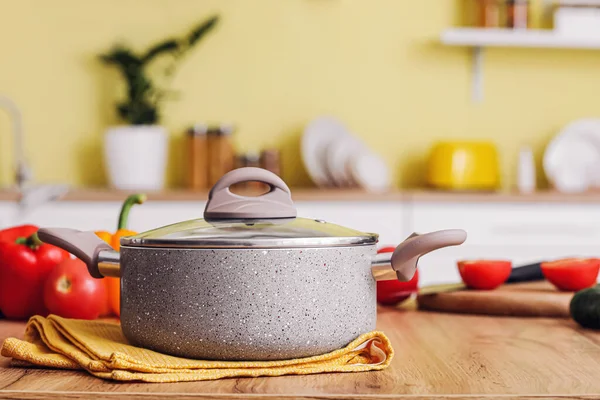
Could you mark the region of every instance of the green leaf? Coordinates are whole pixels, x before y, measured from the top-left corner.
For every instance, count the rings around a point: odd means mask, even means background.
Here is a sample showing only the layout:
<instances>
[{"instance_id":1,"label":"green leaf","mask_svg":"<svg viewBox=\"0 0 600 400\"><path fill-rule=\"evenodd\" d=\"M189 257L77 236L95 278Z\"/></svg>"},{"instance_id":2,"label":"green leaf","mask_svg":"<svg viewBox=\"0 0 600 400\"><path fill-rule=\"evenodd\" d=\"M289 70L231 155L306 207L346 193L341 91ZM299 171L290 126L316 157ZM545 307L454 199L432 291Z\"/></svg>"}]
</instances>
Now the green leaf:
<instances>
[{"instance_id":1,"label":"green leaf","mask_svg":"<svg viewBox=\"0 0 600 400\"><path fill-rule=\"evenodd\" d=\"M127 103L122 103L117 106L120 118L132 125L152 125L158 122L159 116L156 106L147 102L141 101L143 102Z\"/></svg>"},{"instance_id":2,"label":"green leaf","mask_svg":"<svg viewBox=\"0 0 600 400\"><path fill-rule=\"evenodd\" d=\"M131 66L137 66L141 64L140 60L133 52L128 49L121 47L117 47L112 50L108 53L100 56L101 60L108 64L115 64L125 69Z\"/></svg>"},{"instance_id":3,"label":"green leaf","mask_svg":"<svg viewBox=\"0 0 600 400\"><path fill-rule=\"evenodd\" d=\"M132 125L155 124L159 121L160 115L158 110L162 101L177 97L174 91L158 89L147 74L146 64L160 55L170 53L174 55L173 63L166 72L168 76L173 72L176 63L184 53L197 43L214 28L218 20L218 16L213 16L191 31L189 35L180 40L174 39L166 40L153 46L142 56L138 56L131 50L123 46L117 46L107 53L99 57L105 63L117 67L126 81L127 87L127 100L116 105L117 113L122 120Z\"/></svg>"},{"instance_id":4,"label":"green leaf","mask_svg":"<svg viewBox=\"0 0 600 400\"><path fill-rule=\"evenodd\" d=\"M160 54L164 53L175 52L179 51L179 43L175 39L171 39L164 42L158 44L149 49L144 56L141 61L142 63L146 63L150 61Z\"/></svg>"},{"instance_id":5,"label":"green leaf","mask_svg":"<svg viewBox=\"0 0 600 400\"><path fill-rule=\"evenodd\" d=\"M129 105L125 103L120 103L122 104L117 104L117 110L120 117L122 119L129 122L129 117L128 119L129 113Z\"/></svg>"},{"instance_id":6,"label":"green leaf","mask_svg":"<svg viewBox=\"0 0 600 400\"><path fill-rule=\"evenodd\" d=\"M152 83L150 79L145 75L145 73L141 67L137 67L122 71L123 75L127 83L127 92L129 100L132 102L138 101L144 99L152 88Z\"/></svg>"},{"instance_id":7,"label":"green leaf","mask_svg":"<svg viewBox=\"0 0 600 400\"><path fill-rule=\"evenodd\" d=\"M200 39L213 29L218 21L219 17L217 16L213 16L193 30L189 35L187 39L188 45L190 47L194 46Z\"/></svg>"}]
</instances>

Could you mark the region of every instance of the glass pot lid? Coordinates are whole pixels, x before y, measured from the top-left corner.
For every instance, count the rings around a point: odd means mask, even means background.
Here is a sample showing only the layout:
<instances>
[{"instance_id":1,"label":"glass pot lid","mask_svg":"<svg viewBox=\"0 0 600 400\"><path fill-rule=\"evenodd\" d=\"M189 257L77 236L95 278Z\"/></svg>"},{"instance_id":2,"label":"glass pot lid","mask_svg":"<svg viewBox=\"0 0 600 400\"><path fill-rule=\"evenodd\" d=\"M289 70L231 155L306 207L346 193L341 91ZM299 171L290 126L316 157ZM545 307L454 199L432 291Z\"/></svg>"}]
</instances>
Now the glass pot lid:
<instances>
[{"instance_id":1,"label":"glass pot lid","mask_svg":"<svg viewBox=\"0 0 600 400\"><path fill-rule=\"evenodd\" d=\"M121 246L141 246L187 248L276 248L344 246L373 244L377 242L378 235L358 231L319 220L303 218L292 218L288 219L257 219L210 221L199 219L178 223L149 231L133 236L121 238Z\"/></svg>"},{"instance_id":2,"label":"glass pot lid","mask_svg":"<svg viewBox=\"0 0 600 400\"><path fill-rule=\"evenodd\" d=\"M375 244L378 239L378 235L355 230L316 219L297 218L290 191L286 184L276 175L266 170L258 168L240 168L223 176L210 191L203 218L177 223L121 239L121 246L142 247L185 248L275 248L347 246ZM257 181L269 184L270 191L257 197L247 197L232 193L229 189L231 185L247 181Z\"/></svg>"}]
</instances>

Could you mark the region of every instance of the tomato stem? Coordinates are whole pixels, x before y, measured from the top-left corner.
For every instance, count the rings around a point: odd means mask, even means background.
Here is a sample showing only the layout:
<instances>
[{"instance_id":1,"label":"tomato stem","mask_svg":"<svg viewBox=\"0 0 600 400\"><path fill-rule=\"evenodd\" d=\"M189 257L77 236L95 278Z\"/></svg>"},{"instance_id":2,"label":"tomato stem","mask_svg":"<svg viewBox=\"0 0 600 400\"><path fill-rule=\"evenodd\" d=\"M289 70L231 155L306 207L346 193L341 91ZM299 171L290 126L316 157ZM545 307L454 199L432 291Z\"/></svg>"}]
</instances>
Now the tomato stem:
<instances>
[{"instance_id":1,"label":"tomato stem","mask_svg":"<svg viewBox=\"0 0 600 400\"><path fill-rule=\"evenodd\" d=\"M72 285L70 280L67 277L63 276L58 281L56 285L57 290L62 293L69 293Z\"/></svg>"},{"instance_id":2,"label":"tomato stem","mask_svg":"<svg viewBox=\"0 0 600 400\"><path fill-rule=\"evenodd\" d=\"M45 243L38 238L37 232L36 232L34 233L28 237L20 237L16 239L15 243L25 245L33 249L38 247Z\"/></svg>"},{"instance_id":3,"label":"tomato stem","mask_svg":"<svg viewBox=\"0 0 600 400\"><path fill-rule=\"evenodd\" d=\"M123 229L127 229L129 213L133 205L138 204L142 204L146 201L147 197L145 194L134 194L127 197L122 206L119 217L118 222L117 230Z\"/></svg>"}]
</instances>

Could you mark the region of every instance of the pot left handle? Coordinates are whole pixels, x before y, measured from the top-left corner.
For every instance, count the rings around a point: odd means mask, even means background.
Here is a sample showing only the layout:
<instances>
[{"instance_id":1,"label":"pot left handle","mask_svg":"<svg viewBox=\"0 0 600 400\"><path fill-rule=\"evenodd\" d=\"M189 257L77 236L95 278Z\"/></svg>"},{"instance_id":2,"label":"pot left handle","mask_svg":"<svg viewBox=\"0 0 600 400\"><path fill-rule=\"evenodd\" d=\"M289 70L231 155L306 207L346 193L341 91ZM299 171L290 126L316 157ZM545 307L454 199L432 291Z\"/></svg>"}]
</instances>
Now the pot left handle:
<instances>
[{"instance_id":1,"label":"pot left handle","mask_svg":"<svg viewBox=\"0 0 600 400\"><path fill-rule=\"evenodd\" d=\"M41 228L38 232L38 237L44 242L61 248L74 255L85 263L91 276L95 278L101 278L109 276L116 277L120 277L119 258L119 253L113 250L110 245L99 238L94 232L86 231L82 231L66 228Z\"/></svg>"}]
</instances>

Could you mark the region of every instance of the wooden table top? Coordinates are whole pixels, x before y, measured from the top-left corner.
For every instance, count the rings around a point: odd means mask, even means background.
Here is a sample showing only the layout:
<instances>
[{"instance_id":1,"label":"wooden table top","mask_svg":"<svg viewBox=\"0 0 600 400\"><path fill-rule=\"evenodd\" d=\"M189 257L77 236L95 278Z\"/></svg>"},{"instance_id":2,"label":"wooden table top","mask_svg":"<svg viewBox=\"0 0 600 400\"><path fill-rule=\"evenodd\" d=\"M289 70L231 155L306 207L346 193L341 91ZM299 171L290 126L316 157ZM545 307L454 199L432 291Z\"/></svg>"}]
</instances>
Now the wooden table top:
<instances>
[{"instance_id":1,"label":"wooden table top","mask_svg":"<svg viewBox=\"0 0 600 400\"><path fill-rule=\"evenodd\" d=\"M572 321L565 319L535 319L442 314L381 308L377 325L390 337L397 354L388 370L378 372L329 374L264 378L244 378L213 381L164 384L118 383L97 379L82 372L36 369L9 368L8 359L0 357L0 399L74 399L93 398L97 400L125 397L132 399L205 399L209 398L262 400L278 398L293 399L389 399L393 398L430 399L484 398L489 399L524 398L600 398L600 333L582 330ZM22 336L24 323L0 321L0 341L9 336Z\"/></svg>"}]
</instances>

